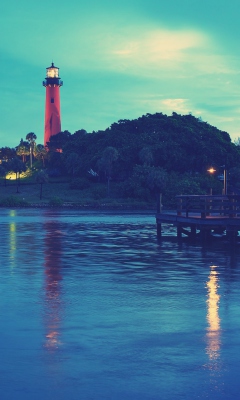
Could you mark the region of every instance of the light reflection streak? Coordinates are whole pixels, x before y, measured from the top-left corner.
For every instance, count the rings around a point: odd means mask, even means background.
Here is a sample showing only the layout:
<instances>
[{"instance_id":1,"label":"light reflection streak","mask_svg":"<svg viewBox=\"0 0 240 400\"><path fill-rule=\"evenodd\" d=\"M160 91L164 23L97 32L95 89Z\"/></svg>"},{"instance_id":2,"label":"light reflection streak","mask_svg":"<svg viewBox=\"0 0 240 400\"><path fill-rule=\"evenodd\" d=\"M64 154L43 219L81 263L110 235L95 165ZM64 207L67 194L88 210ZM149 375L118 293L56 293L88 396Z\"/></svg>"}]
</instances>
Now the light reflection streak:
<instances>
[{"instance_id":1,"label":"light reflection streak","mask_svg":"<svg viewBox=\"0 0 240 400\"><path fill-rule=\"evenodd\" d=\"M9 230L10 234L9 237L9 252L10 262L10 266L13 267L15 266L16 246L16 223L13 219L9 224ZM16 211L14 210L10 210L9 216L13 218L14 217L16 216Z\"/></svg>"},{"instance_id":2,"label":"light reflection streak","mask_svg":"<svg viewBox=\"0 0 240 400\"><path fill-rule=\"evenodd\" d=\"M56 229L58 224L54 222L48 222L45 224L46 234L44 251L45 253L45 315L46 335L45 348L50 351L56 351L61 343L59 336L59 327L61 319L61 303L60 282L62 278L60 271L61 267L61 238L62 234L60 230Z\"/></svg>"},{"instance_id":3,"label":"light reflection streak","mask_svg":"<svg viewBox=\"0 0 240 400\"><path fill-rule=\"evenodd\" d=\"M210 272L209 279L206 284L207 292L208 290L206 303L207 305L207 320L208 324L206 337L207 343L206 352L208 356L210 361L216 361L220 357L221 343L221 337L220 339L221 330L219 312L218 314L219 308L220 296L218 293L219 283L219 279L218 275L217 266L210 266Z\"/></svg>"}]
</instances>

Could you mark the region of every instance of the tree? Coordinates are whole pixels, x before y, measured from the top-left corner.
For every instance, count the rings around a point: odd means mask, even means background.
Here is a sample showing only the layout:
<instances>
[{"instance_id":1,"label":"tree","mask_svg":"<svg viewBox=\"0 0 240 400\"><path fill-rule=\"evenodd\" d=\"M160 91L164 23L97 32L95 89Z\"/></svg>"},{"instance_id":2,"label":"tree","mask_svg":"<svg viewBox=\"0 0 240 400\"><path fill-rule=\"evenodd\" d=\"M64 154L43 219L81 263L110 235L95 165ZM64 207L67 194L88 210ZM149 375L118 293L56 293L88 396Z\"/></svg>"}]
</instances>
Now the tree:
<instances>
[{"instance_id":1,"label":"tree","mask_svg":"<svg viewBox=\"0 0 240 400\"><path fill-rule=\"evenodd\" d=\"M40 170L36 175L36 182L40 184L40 201L42 198L42 188L43 184L48 182L48 177L47 173L43 170Z\"/></svg>"},{"instance_id":2,"label":"tree","mask_svg":"<svg viewBox=\"0 0 240 400\"><path fill-rule=\"evenodd\" d=\"M34 147L33 153L35 158L42 161L42 167L45 167L45 160L47 159L48 155L48 153L46 149L43 144L39 144L35 146Z\"/></svg>"},{"instance_id":3,"label":"tree","mask_svg":"<svg viewBox=\"0 0 240 400\"><path fill-rule=\"evenodd\" d=\"M6 177L6 171L3 165L0 165L0 175L1 179L2 177ZM6 185L6 178L5 180L5 187Z\"/></svg>"},{"instance_id":4,"label":"tree","mask_svg":"<svg viewBox=\"0 0 240 400\"><path fill-rule=\"evenodd\" d=\"M26 139L29 143L30 149L30 166L32 169L32 163L33 153L35 145L35 142L37 138L36 134L35 134L32 132L31 132L26 135Z\"/></svg>"},{"instance_id":5,"label":"tree","mask_svg":"<svg viewBox=\"0 0 240 400\"><path fill-rule=\"evenodd\" d=\"M158 195L163 192L166 186L167 178L167 174L165 170L159 167L155 167L144 164L145 165L137 165L134 167L132 175L126 180L122 186L123 194L128 197L135 197L142 200L149 200L154 196Z\"/></svg>"},{"instance_id":6,"label":"tree","mask_svg":"<svg viewBox=\"0 0 240 400\"><path fill-rule=\"evenodd\" d=\"M9 161L13 159L16 155L16 150L12 148L7 147L3 147L1 148L0 149L0 161Z\"/></svg>"},{"instance_id":7,"label":"tree","mask_svg":"<svg viewBox=\"0 0 240 400\"><path fill-rule=\"evenodd\" d=\"M19 193L19 183L20 175L21 173L26 171L26 166L22 161L17 158L14 158L11 162L9 166L12 171L16 174L16 181L17 189L17 193Z\"/></svg>"},{"instance_id":8,"label":"tree","mask_svg":"<svg viewBox=\"0 0 240 400\"><path fill-rule=\"evenodd\" d=\"M70 141L71 137L71 133L65 130L65 131L57 133L57 134L51 136L49 142L47 142L47 146L49 151L55 151L62 152L64 145L65 145Z\"/></svg>"},{"instance_id":9,"label":"tree","mask_svg":"<svg viewBox=\"0 0 240 400\"><path fill-rule=\"evenodd\" d=\"M105 175L107 179L107 193L109 197L110 187L110 179L111 179L113 163L118 159L118 151L113 147L109 146L105 148L102 154L102 156L99 162L99 168L105 172Z\"/></svg>"},{"instance_id":10,"label":"tree","mask_svg":"<svg viewBox=\"0 0 240 400\"><path fill-rule=\"evenodd\" d=\"M7 177L6 179L7 174L11 169L11 162L3 162L0 166L0 176L3 177L4 177L4 185L6 188L7 184Z\"/></svg>"},{"instance_id":11,"label":"tree","mask_svg":"<svg viewBox=\"0 0 240 400\"><path fill-rule=\"evenodd\" d=\"M238 137L238 138L234 140L234 144L238 147L240 147L240 137Z\"/></svg>"},{"instance_id":12,"label":"tree","mask_svg":"<svg viewBox=\"0 0 240 400\"><path fill-rule=\"evenodd\" d=\"M22 138L20 142L20 143L16 148L16 153L17 155L22 157L22 161L25 163L26 162L26 158L30 153L29 143L25 141L24 142Z\"/></svg>"},{"instance_id":13,"label":"tree","mask_svg":"<svg viewBox=\"0 0 240 400\"><path fill-rule=\"evenodd\" d=\"M79 155L74 152L68 154L65 159L65 163L67 171L73 175L71 176L74 176L76 172L79 167L80 162L80 158Z\"/></svg>"},{"instance_id":14,"label":"tree","mask_svg":"<svg viewBox=\"0 0 240 400\"><path fill-rule=\"evenodd\" d=\"M144 163L143 164L147 165L151 165L153 162L153 155L151 149L149 147L145 147L139 152L139 156L140 160Z\"/></svg>"},{"instance_id":15,"label":"tree","mask_svg":"<svg viewBox=\"0 0 240 400\"><path fill-rule=\"evenodd\" d=\"M149 172L147 178L147 184L151 191L158 194L162 193L166 186L167 178L167 174L165 170L161 168L157 167L159 168L150 167Z\"/></svg>"},{"instance_id":16,"label":"tree","mask_svg":"<svg viewBox=\"0 0 240 400\"><path fill-rule=\"evenodd\" d=\"M228 179L230 186L230 193L233 192L238 193L239 195L240 185L240 168L238 167L234 167L230 169L229 169L227 173L228 173Z\"/></svg>"}]
</instances>

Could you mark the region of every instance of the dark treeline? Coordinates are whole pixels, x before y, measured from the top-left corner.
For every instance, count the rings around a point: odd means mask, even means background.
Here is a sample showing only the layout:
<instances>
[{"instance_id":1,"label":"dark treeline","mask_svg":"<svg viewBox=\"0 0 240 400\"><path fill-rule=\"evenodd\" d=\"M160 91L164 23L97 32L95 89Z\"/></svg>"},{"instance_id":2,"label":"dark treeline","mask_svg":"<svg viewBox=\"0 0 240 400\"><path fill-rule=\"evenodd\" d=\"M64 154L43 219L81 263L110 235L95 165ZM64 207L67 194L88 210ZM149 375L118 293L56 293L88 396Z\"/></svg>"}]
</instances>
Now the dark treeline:
<instances>
[{"instance_id":1,"label":"dark treeline","mask_svg":"<svg viewBox=\"0 0 240 400\"><path fill-rule=\"evenodd\" d=\"M240 151L239 146L231 142L230 135L191 115L180 115L174 112L170 117L161 113L147 114L135 120L121 120L113 124L104 131L88 133L84 130L77 131L73 134L65 131L53 136L48 144L48 151L41 155L44 165L50 174L68 175L72 177L72 187L82 189L87 181L98 182L106 182L108 194L124 198L152 201L158 193L162 192L166 202L171 205L176 194L192 194L209 193L210 187L216 194L222 191L222 182L216 177L222 175L224 168L228 170L231 190L238 190L240 177ZM212 166L216 169L215 177L209 175L207 169Z\"/></svg>"},{"instance_id":2,"label":"dark treeline","mask_svg":"<svg viewBox=\"0 0 240 400\"><path fill-rule=\"evenodd\" d=\"M232 143L229 134L220 130L201 120L191 115L181 115L174 113L170 116L157 113L153 115L148 114L134 120L121 120L113 124L104 131L88 133L82 129L72 134L66 131L52 137L49 146L52 156L50 164L54 167L60 168L62 173L66 170L74 176L83 178L89 176L89 171L94 171L100 181L106 180L117 183L121 196L148 200L161 190L169 200L173 195L181 193L190 194L208 193L211 186L217 193L221 192L222 182L208 175L207 170L212 165L216 170L216 175L221 175L225 166L234 178L232 184L236 190L240 165L240 154L239 147ZM111 152L115 151L115 158L111 161ZM62 153L55 153L55 149L62 149Z\"/></svg>"}]
</instances>

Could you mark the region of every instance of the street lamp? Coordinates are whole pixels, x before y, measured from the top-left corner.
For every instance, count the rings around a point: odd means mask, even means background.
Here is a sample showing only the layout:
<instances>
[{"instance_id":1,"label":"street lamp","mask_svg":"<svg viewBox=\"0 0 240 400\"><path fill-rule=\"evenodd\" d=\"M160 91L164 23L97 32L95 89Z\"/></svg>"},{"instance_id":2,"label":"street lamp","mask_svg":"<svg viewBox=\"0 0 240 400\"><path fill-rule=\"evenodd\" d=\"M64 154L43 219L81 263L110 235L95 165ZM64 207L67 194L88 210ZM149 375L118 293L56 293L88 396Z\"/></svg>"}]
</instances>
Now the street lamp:
<instances>
[{"instance_id":1,"label":"street lamp","mask_svg":"<svg viewBox=\"0 0 240 400\"><path fill-rule=\"evenodd\" d=\"M227 195L227 173L226 166L224 165L222 165L221 168L224 168L223 175L223 195ZM212 167L207 170L210 174L213 174L217 171Z\"/></svg>"},{"instance_id":2,"label":"street lamp","mask_svg":"<svg viewBox=\"0 0 240 400\"><path fill-rule=\"evenodd\" d=\"M207 170L210 174L213 174L217 171L212 167ZM212 188L210 188L210 195L212 195Z\"/></svg>"},{"instance_id":3,"label":"street lamp","mask_svg":"<svg viewBox=\"0 0 240 400\"><path fill-rule=\"evenodd\" d=\"M224 182L223 193L225 195L227 195L227 172L226 167L225 165L221 166L224 168L224 172L223 174L224 178Z\"/></svg>"}]
</instances>

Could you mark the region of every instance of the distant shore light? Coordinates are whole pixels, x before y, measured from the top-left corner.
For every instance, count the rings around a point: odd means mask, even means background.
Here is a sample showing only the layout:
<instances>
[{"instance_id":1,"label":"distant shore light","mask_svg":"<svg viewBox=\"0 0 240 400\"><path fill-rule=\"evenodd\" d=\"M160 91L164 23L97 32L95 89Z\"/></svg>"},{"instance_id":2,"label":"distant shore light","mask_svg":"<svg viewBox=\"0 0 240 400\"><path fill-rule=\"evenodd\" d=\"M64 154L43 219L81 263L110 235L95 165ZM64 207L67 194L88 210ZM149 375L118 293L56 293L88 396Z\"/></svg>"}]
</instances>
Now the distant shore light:
<instances>
[{"instance_id":1,"label":"distant shore light","mask_svg":"<svg viewBox=\"0 0 240 400\"><path fill-rule=\"evenodd\" d=\"M212 167L207 170L209 173L213 173L217 171Z\"/></svg>"}]
</instances>

